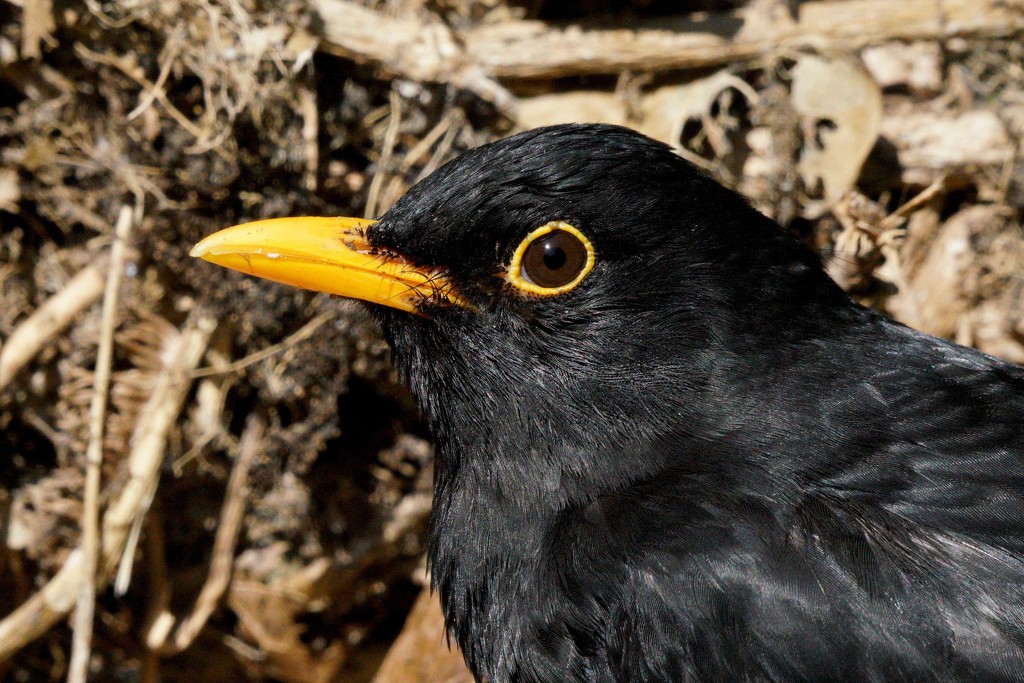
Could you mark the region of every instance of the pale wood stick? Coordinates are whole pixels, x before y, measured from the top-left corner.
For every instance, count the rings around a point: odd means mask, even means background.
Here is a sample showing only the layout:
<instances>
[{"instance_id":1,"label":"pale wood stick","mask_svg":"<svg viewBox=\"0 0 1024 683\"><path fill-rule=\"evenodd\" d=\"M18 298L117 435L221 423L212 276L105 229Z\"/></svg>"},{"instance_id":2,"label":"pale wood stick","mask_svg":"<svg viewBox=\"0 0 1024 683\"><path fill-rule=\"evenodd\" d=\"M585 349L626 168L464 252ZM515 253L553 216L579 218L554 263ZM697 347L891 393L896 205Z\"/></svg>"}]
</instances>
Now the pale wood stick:
<instances>
[{"instance_id":1,"label":"pale wood stick","mask_svg":"<svg viewBox=\"0 0 1024 683\"><path fill-rule=\"evenodd\" d=\"M17 327L0 349L0 391L12 380L16 373L48 344L52 342L54 337L71 323L76 316L100 298L104 288L104 258L102 262L84 268L72 278L62 290L48 299Z\"/></svg>"},{"instance_id":2,"label":"pale wood stick","mask_svg":"<svg viewBox=\"0 0 1024 683\"><path fill-rule=\"evenodd\" d=\"M201 359L216 324L216 318L203 315L191 322L169 345L164 356L167 360L155 383L151 396L139 415L128 460L128 479L107 508L103 518L101 556L99 576L101 585L107 582L116 567L134 521L145 509L157 482L168 434L180 411L192 381L190 372ZM6 660L21 648L41 635L71 610L85 580L83 551L79 548L73 551L57 574L38 592L0 621L0 661Z\"/></svg>"},{"instance_id":3,"label":"pale wood stick","mask_svg":"<svg viewBox=\"0 0 1024 683\"><path fill-rule=\"evenodd\" d=\"M89 439L86 452L86 470L82 524L82 550L85 575L78 598L73 621L72 651L69 663L68 683L84 683L87 679L88 665L91 645L96 593L96 573L99 551L99 503L101 488L102 449L111 372L118 295L125 256L126 246L132 223L132 208L123 205L116 222L104 295L89 419Z\"/></svg>"},{"instance_id":4,"label":"pale wood stick","mask_svg":"<svg viewBox=\"0 0 1024 683\"><path fill-rule=\"evenodd\" d=\"M557 27L538 21L501 21L455 32L436 18L423 19L420 15L391 16L365 7L351 0L314 0L310 3L322 19L317 29L322 39L321 49L377 68L385 73L418 81L470 83L480 75L501 79L546 78L627 71L646 72L717 66L806 45L826 45L832 50L850 51L893 40L942 40L958 36L997 37L1014 35L1024 29L1024 12L1005 0L825 0L801 3L796 19L773 22L759 16L748 21L743 12L663 18L614 29L576 25Z\"/></svg>"},{"instance_id":5,"label":"pale wood stick","mask_svg":"<svg viewBox=\"0 0 1024 683\"><path fill-rule=\"evenodd\" d=\"M390 93L390 116L383 142L382 153L378 161L376 170L369 189L364 216L368 218L376 218L380 191L393 154L401 122L401 100L397 88L393 87Z\"/></svg>"},{"instance_id":6,"label":"pale wood stick","mask_svg":"<svg viewBox=\"0 0 1024 683\"><path fill-rule=\"evenodd\" d=\"M212 366L203 367L192 371L192 377L197 378L226 374L241 370L253 364L273 356L306 340L325 323L333 318L333 314L319 314L283 340L277 343L230 363L222 363Z\"/></svg>"},{"instance_id":7,"label":"pale wood stick","mask_svg":"<svg viewBox=\"0 0 1024 683\"><path fill-rule=\"evenodd\" d=\"M147 646L165 656L175 654L189 647L206 623L228 588L234 561L235 546L244 519L247 497L246 483L251 466L263 449L263 425L258 419L250 418L240 440L238 454L229 479L218 526L213 545L209 572L191 613L179 623L170 644L165 644L170 630L168 619L173 623L173 616L166 610L156 617L146 639Z\"/></svg>"}]
</instances>

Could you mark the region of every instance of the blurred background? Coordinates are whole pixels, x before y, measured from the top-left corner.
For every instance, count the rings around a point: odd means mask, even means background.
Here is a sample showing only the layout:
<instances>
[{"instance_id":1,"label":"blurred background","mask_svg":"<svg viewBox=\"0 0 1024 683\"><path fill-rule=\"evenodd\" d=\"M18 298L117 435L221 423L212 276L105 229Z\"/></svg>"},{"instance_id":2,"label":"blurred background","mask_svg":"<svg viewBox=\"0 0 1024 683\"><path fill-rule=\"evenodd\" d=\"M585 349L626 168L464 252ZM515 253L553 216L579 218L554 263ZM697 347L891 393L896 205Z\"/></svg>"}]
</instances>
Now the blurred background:
<instances>
[{"instance_id":1,"label":"blurred background","mask_svg":"<svg viewBox=\"0 0 1024 683\"><path fill-rule=\"evenodd\" d=\"M631 126L661 140L815 247L832 276L860 301L920 329L1024 363L1024 158L1024 4L1003 0L635 0L182 0L0 0L0 557L0 678L12 681L66 680L76 636L94 681L470 681L458 654L446 648L437 605L424 588L425 529L430 507L432 447L371 319L359 305L248 278L187 257L201 236L242 221L289 215L380 215L413 184L459 152L524 128L566 121L605 121ZM82 589L97 593L92 637L70 618ZM82 539L82 519L99 519L101 540ZM101 457L99 486L85 474L88 453ZM94 582L86 559L100 553Z\"/></svg>"}]
</instances>

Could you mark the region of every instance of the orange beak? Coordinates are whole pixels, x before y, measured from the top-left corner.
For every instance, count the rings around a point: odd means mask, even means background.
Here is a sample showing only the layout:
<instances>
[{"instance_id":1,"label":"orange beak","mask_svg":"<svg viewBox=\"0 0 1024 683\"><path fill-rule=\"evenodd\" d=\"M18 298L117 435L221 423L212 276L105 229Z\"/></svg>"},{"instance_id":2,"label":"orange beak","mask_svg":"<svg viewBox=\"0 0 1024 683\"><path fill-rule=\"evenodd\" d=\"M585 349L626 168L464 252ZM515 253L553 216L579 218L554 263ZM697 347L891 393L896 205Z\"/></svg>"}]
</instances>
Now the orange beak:
<instances>
[{"instance_id":1,"label":"orange beak","mask_svg":"<svg viewBox=\"0 0 1024 683\"><path fill-rule=\"evenodd\" d=\"M450 283L439 270L415 266L400 256L371 248L365 237L365 229L374 222L366 219L332 217L303 217L263 220L228 228L205 238L192 249L190 254L225 267L281 283L381 304L417 314L425 303L465 305L454 293Z\"/></svg>"}]
</instances>

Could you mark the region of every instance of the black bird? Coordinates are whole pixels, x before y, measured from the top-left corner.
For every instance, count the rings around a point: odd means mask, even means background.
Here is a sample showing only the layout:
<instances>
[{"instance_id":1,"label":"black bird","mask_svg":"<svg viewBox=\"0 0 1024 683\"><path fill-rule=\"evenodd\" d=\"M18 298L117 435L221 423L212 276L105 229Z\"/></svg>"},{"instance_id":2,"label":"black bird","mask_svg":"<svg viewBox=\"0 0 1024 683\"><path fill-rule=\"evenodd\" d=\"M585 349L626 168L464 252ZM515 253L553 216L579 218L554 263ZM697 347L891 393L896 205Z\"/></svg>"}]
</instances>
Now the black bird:
<instances>
[{"instance_id":1,"label":"black bird","mask_svg":"<svg viewBox=\"0 0 1024 683\"><path fill-rule=\"evenodd\" d=\"M660 144L622 127L567 125L529 131L470 151L422 181L376 223L351 219L281 219L232 228L199 243L194 255L272 279L374 301L399 369L429 422L438 446L429 561L449 627L477 678L491 683L585 681L1024 680L1024 371L999 359L904 327L849 300L806 246Z\"/></svg>"}]
</instances>

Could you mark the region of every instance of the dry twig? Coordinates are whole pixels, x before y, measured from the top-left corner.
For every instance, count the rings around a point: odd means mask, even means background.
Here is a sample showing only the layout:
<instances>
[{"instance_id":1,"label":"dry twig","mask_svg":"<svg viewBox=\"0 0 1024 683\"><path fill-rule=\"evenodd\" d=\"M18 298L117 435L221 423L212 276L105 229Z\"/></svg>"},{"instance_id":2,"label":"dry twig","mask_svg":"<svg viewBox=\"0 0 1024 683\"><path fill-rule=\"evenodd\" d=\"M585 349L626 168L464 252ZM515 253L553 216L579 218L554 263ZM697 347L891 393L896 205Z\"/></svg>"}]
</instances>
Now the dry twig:
<instances>
[{"instance_id":1,"label":"dry twig","mask_svg":"<svg viewBox=\"0 0 1024 683\"><path fill-rule=\"evenodd\" d=\"M321 49L379 68L382 72L416 81L450 82L482 94L481 82L496 79L546 78L627 71L649 72L714 66L759 58L765 54L809 44L826 44L834 51L850 51L893 40L941 40L959 36L999 37L1012 35L1024 29L1024 12L1003 0L821 0L801 3L798 19L785 21L750 20L741 13L721 13L695 19L672 17L645 22L626 29L556 27L537 21L506 21L483 24L458 34L435 17L427 21L411 14L392 16L350 0L316 0L312 4L320 16Z\"/></svg>"},{"instance_id":2,"label":"dry twig","mask_svg":"<svg viewBox=\"0 0 1024 683\"><path fill-rule=\"evenodd\" d=\"M104 296L95 370L95 376L89 418L89 438L86 454L86 477L83 506L82 529L82 559L84 575L73 621L73 636L68 678L69 683L84 683L87 677L96 595L96 574L99 551L99 506L104 428L112 364L114 331L118 294L125 255L126 241L129 236L132 223L132 208L122 206L116 223Z\"/></svg>"},{"instance_id":3,"label":"dry twig","mask_svg":"<svg viewBox=\"0 0 1024 683\"><path fill-rule=\"evenodd\" d=\"M305 87L298 90L299 107L303 120L302 135L306 167L303 177L303 184L306 190L313 192L317 190L318 172L320 162L319 149L319 112L315 90Z\"/></svg>"},{"instance_id":4,"label":"dry twig","mask_svg":"<svg viewBox=\"0 0 1024 683\"><path fill-rule=\"evenodd\" d=\"M168 78L184 44L182 33L178 31L169 38L163 50L164 54L161 59L161 68L158 76L151 89L146 90L139 98L139 103L126 116L126 121L131 121L146 111L158 97L158 93L166 94L165 85Z\"/></svg>"},{"instance_id":5,"label":"dry twig","mask_svg":"<svg viewBox=\"0 0 1024 683\"><path fill-rule=\"evenodd\" d=\"M441 164L450 149L454 136L458 134L464 118L462 110L458 108L452 108L441 119L426 135L404 154L397 173L391 180L382 194L381 207L385 209L393 205L408 188L405 176L440 139L441 143L424 166L425 170L418 175L420 180Z\"/></svg>"},{"instance_id":6,"label":"dry twig","mask_svg":"<svg viewBox=\"0 0 1024 683\"><path fill-rule=\"evenodd\" d=\"M62 290L51 297L17 327L0 350L0 391L10 382L18 371L38 353L81 312L87 308L99 298L104 288L104 260L85 268L72 278Z\"/></svg>"},{"instance_id":7,"label":"dry twig","mask_svg":"<svg viewBox=\"0 0 1024 683\"><path fill-rule=\"evenodd\" d=\"M382 145L382 152L377 164L377 168L369 189L364 216L368 218L375 218L377 214L379 198L384 179L394 151L401 122L401 98L396 87L391 89L390 96L390 116Z\"/></svg>"},{"instance_id":8,"label":"dry twig","mask_svg":"<svg viewBox=\"0 0 1024 683\"><path fill-rule=\"evenodd\" d=\"M307 339L333 316L328 314L321 314L311 320L298 330L280 342L236 361L229 363L195 369L191 374L193 378L198 378L235 372L274 355L295 345Z\"/></svg>"},{"instance_id":9,"label":"dry twig","mask_svg":"<svg viewBox=\"0 0 1024 683\"><path fill-rule=\"evenodd\" d=\"M879 233L883 235L888 232L894 230L906 221L911 214L941 194L946 191L947 176L943 174L922 191L900 206L881 221L878 227Z\"/></svg>"},{"instance_id":10,"label":"dry twig","mask_svg":"<svg viewBox=\"0 0 1024 683\"><path fill-rule=\"evenodd\" d=\"M98 576L101 585L109 580L128 539L129 532L138 517L144 514L158 479L168 434L181 409L192 380L190 372L202 357L216 322L214 318L203 315L198 317L179 335L168 342L165 364L156 381L150 398L140 414L132 441L133 446L127 462L129 477L103 516L101 558ZM0 622L0 662L9 658L22 647L36 639L71 610L85 580L83 551L76 548L55 576L41 589Z\"/></svg>"},{"instance_id":11,"label":"dry twig","mask_svg":"<svg viewBox=\"0 0 1024 683\"><path fill-rule=\"evenodd\" d=\"M244 517L247 496L246 483L249 470L256 457L263 449L263 425L257 418L250 418L241 438L238 455L231 473L212 550L209 573L190 614L179 623L170 644L166 644L175 618L165 606L153 622L146 637L147 647L164 655L176 654L189 647L199 633L227 590L233 566L235 546Z\"/></svg>"},{"instance_id":12,"label":"dry twig","mask_svg":"<svg viewBox=\"0 0 1024 683\"><path fill-rule=\"evenodd\" d=\"M146 91L147 95L151 94L163 108L177 123L194 137L199 145L217 139L211 135L211 131L202 129L197 126L171 102L163 88L157 84L149 81L133 63L125 62L126 58L91 50L80 43L75 43L74 49L80 58L113 67L135 82ZM225 159L230 161L230 156L222 147L214 145L209 148Z\"/></svg>"}]
</instances>

